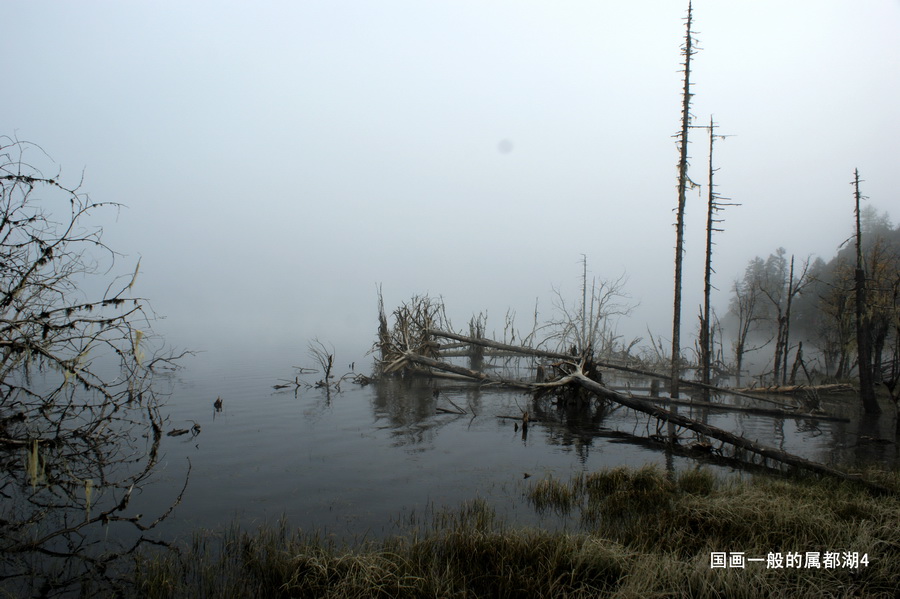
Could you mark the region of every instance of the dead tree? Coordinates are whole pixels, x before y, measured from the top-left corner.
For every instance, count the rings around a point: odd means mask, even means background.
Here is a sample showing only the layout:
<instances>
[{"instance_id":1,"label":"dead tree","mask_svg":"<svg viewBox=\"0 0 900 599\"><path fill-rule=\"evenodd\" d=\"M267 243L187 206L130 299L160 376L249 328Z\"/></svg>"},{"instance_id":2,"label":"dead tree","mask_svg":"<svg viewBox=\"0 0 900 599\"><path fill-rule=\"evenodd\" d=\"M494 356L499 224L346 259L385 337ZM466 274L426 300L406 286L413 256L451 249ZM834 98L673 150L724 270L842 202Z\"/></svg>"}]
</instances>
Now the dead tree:
<instances>
[{"instance_id":1,"label":"dead tree","mask_svg":"<svg viewBox=\"0 0 900 599\"><path fill-rule=\"evenodd\" d=\"M689 0L686 22L685 42L682 48L683 62L682 120L681 130L678 136L679 155L678 170L678 198L676 220L676 234L673 317L670 393L673 398L679 397L679 387L681 352L680 344L683 248L684 242L684 218L687 188L690 182L688 175L688 148L691 117L690 109L691 91L690 72L691 58L696 51L693 44L692 19L692 6Z\"/></svg>"},{"instance_id":2,"label":"dead tree","mask_svg":"<svg viewBox=\"0 0 900 599\"><path fill-rule=\"evenodd\" d=\"M869 312L866 299L866 274L862 251L860 215L860 203L863 198L860 192L860 180L857 168L853 180L855 205L856 235L855 303L857 348L860 395L864 409L867 414L880 414L881 410L875 395L871 345L871 332Z\"/></svg>"},{"instance_id":3,"label":"dead tree","mask_svg":"<svg viewBox=\"0 0 900 599\"><path fill-rule=\"evenodd\" d=\"M562 352L574 353L580 356L608 359L614 355L626 353L634 343L627 345L621 343L621 338L616 329L617 320L631 313L632 305L628 303L629 297L623 289L627 279L624 274L616 279L598 280L593 277L589 286L587 280L586 257L583 258L582 295L580 306L568 305L560 290L554 290L557 297L554 303L557 313L547 325L549 332L544 343L555 343L558 350Z\"/></svg>"},{"instance_id":4,"label":"dead tree","mask_svg":"<svg viewBox=\"0 0 900 599\"><path fill-rule=\"evenodd\" d=\"M770 255L765 264L763 275L758 281L760 291L769 302L770 318L774 325L774 336L775 344L772 381L774 385L785 383L787 357L791 322L791 309L794 298L803 291L810 281L808 276L809 258L805 260L800 275L795 277L794 270L794 256L787 262L784 248L778 248L775 254Z\"/></svg>"},{"instance_id":5,"label":"dead tree","mask_svg":"<svg viewBox=\"0 0 900 599\"><path fill-rule=\"evenodd\" d=\"M153 384L154 370L174 365L177 357L161 355L151 331L152 315L144 299L131 294L139 271L110 280L105 275L114 267L117 254L103 243L101 228L89 226L92 215L118 205L95 202L75 187L64 186L58 174L46 175L34 165L48 162L42 150L34 145L4 138L0 139L0 401L0 463L5 474L0 481L0 580L10 595L92 593L115 561L134 550L144 540L143 533L168 514L149 520L128 507L131 500L157 467L163 421ZM88 282L100 281L106 293L90 296ZM113 551L114 539L127 539L129 544Z\"/></svg>"},{"instance_id":6,"label":"dead tree","mask_svg":"<svg viewBox=\"0 0 900 599\"><path fill-rule=\"evenodd\" d=\"M783 318L784 324L779 329L779 335L776 342L775 372L774 377L776 385L780 383L785 384L785 378L787 374L787 362L789 351L791 312L793 298L794 276L794 256L792 255L790 263L790 267L788 279L788 290L784 316ZM781 380L779 382L779 371Z\"/></svg>"},{"instance_id":7,"label":"dead tree","mask_svg":"<svg viewBox=\"0 0 900 599\"><path fill-rule=\"evenodd\" d=\"M743 361L746 353L760 349L759 347L748 347L748 343L753 332L757 329L759 322L763 319L761 299L762 293L759 282L764 266L763 261L757 256L747 267L742 280L735 280L732 288L733 294L729 309L731 313L737 317L737 331L733 343L736 377L736 386L740 387L743 368Z\"/></svg>"},{"instance_id":8,"label":"dead tree","mask_svg":"<svg viewBox=\"0 0 900 599\"><path fill-rule=\"evenodd\" d=\"M710 305L710 299L712 287L711 279L713 274L712 261L713 233L724 231L714 226L724 221L715 218L716 214L728 206L734 206L739 204L723 202L727 198L723 198L715 191L714 174L718 169L714 168L713 163L714 143L716 138L723 139L727 136L715 135L715 124L711 116L708 128L709 138L709 150L707 198L706 252L704 283L704 298L703 311L700 321L700 349L701 381L708 386L711 382L711 367L712 345ZM708 390L704 390L704 398L708 399Z\"/></svg>"},{"instance_id":9,"label":"dead tree","mask_svg":"<svg viewBox=\"0 0 900 599\"><path fill-rule=\"evenodd\" d=\"M404 354L411 351L417 354L437 358L437 345L427 332L430 327L450 326L442 301L433 299L428 296L415 296L408 302L404 303L393 312L393 326L388 327L388 320L385 314L381 292L379 288L379 335L375 347L381 357L376 364L377 375L391 375L403 372L407 363L403 358Z\"/></svg>"}]
</instances>

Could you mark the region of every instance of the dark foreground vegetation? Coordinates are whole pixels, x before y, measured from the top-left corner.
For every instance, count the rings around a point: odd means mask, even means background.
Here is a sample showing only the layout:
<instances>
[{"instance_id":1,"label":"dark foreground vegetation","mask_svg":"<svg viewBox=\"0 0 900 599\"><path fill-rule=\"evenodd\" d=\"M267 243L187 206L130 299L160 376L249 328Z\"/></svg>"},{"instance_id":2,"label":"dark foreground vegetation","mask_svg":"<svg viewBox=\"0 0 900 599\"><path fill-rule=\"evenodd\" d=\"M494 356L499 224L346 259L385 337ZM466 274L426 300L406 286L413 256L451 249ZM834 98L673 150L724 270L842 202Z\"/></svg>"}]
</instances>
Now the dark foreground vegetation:
<instances>
[{"instance_id":1,"label":"dark foreground vegetation","mask_svg":"<svg viewBox=\"0 0 900 599\"><path fill-rule=\"evenodd\" d=\"M900 496L894 494L875 496L851 484L811 479L796 480L763 478L722 482L703 469L672 475L648 466L637 470L620 468L579 476L566 483L549 478L534 483L526 495L533 507L576 516L569 532L511 528L500 521L486 503L477 499L455 511L435 514L428 523L412 523L407 534L354 546L339 545L318 535L295 532L283 523L251 534L234 530L196 535L190 548L139 559L134 574L134 592L141 597L641 597L895 597L900 584ZM746 558L764 558L762 562L745 561L745 567L711 568L712 552L743 552ZM900 493L900 474L869 472L869 476ZM820 555L820 567L807 567L807 552ZM781 568L767 567L769 554L783 558ZM860 564L846 564L847 552L858 555ZM838 562L826 563L829 552L839 552ZM795 552L801 555L800 567L790 563Z\"/></svg>"}]
</instances>

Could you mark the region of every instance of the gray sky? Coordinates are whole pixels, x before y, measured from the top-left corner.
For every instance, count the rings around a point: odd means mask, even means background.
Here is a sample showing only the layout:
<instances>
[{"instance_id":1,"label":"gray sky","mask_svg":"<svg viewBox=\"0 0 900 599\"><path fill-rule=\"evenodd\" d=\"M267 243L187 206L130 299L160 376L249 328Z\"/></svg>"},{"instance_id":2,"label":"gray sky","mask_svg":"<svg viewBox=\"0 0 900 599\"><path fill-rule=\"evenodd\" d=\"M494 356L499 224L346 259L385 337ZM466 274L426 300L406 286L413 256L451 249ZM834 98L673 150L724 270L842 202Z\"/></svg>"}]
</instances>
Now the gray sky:
<instances>
[{"instance_id":1,"label":"gray sky","mask_svg":"<svg viewBox=\"0 0 900 599\"><path fill-rule=\"evenodd\" d=\"M622 332L670 336L676 150L681 82L680 65L686 3L667 0L602 1L307 1L297 2L5 2L3 8L4 92L0 101L0 133L41 144L73 182L83 176L91 198L129 206L107 230L107 242L128 255L123 273L142 255L139 289L167 319L157 327L177 345L208 349L232 333L256 343L278 344L317 336L341 345L365 346L375 337L375 283L382 283L388 308L418 292L444 296L457 326L479 309L489 311L489 328L499 327L508 306L526 327L537 298L542 317L551 315L552 285L576 298L583 253L594 277L629 276L626 290L640 306ZM719 192L744 205L726 211L725 232L717 236L717 306L724 315L730 284L751 258L785 246L790 254L831 256L850 231L852 171L859 167L871 202L897 219L900 140L900 3L896 0L695 0L695 28L702 51L694 58L695 124L706 124L711 114L731 138L717 145ZM701 297L705 201L695 192L689 197L683 338L692 336ZM694 179L705 182L706 143L698 130L691 147Z\"/></svg>"}]
</instances>

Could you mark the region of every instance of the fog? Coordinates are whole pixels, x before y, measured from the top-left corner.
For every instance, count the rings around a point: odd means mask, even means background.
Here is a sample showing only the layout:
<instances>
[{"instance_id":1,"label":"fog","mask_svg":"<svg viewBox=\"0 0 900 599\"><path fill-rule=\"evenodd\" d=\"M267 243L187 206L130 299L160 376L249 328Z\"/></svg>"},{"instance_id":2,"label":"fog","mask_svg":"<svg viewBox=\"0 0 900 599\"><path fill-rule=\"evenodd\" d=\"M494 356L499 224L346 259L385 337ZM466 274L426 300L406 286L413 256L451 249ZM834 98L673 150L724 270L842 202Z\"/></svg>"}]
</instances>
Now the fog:
<instances>
[{"instance_id":1,"label":"fog","mask_svg":"<svg viewBox=\"0 0 900 599\"><path fill-rule=\"evenodd\" d=\"M638 307L619 328L626 336L671 335L677 149L673 135L680 129L681 53L687 3L668 0L531 2L325 2L149 2L5 3L5 91L0 102L0 133L37 143L52 157L67 183L80 181L94 200L121 202L128 207L103 219L108 244L123 253L116 270L129 274L141 257L137 289L165 319L155 327L176 346L210 350L237 341L249 347L303 344L313 336L356 351L374 340L377 284L389 309L416 293L443 297L456 326L486 309L489 330L501 328L506 309L513 309L522 328L529 328L536 302L542 319L552 315L553 287L576 299L583 253L591 275L605 280L627 275L625 290ZM784 246L790 255L830 257L851 232L853 168L860 168L864 193L878 209L896 212L900 148L900 1L694 1L695 31L701 50L693 59L694 125L706 125L712 114L727 138L716 146L718 192L742 205L728 209L715 246L715 306L721 316L727 309L729 287L750 259ZM682 345L692 345L702 288L706 187L688 196ZM707 151L704 130L696 129L690 147L693 180L705 184Z\"/></svg>"}]
</instances>

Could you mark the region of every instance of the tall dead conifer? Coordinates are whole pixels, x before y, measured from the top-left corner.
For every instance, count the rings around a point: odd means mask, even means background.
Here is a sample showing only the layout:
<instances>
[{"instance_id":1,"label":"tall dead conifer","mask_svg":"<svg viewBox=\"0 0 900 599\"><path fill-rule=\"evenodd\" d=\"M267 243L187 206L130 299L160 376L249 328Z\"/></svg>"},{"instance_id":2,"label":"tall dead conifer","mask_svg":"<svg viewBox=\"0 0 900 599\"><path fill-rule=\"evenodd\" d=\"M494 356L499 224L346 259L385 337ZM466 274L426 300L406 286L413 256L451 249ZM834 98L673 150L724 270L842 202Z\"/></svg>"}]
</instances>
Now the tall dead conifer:
<instances>
[{"instance_id":1,"label":"tall dead conifer","mask_svg":"<svg viewBox=\"0 0 900 599\"><path fill-rule=\"evenodd\" d=\"M685 43L682 47L682 53L684 57L682 107L682 126L679 134L678 193L676 228L675 275L673 321L670 394L674 398L679 398L680 352L681 299L684 219L686 195L689 178L687 173L688 165L688 135L691 120L690 107L691 92L690 73L691 57L695 52L692 35L692 4L689 2L686 24Z\"/></svg>"},{"instance_id":2,"label":"tall dead conifer","mask_svg":"<svg viewBox=\"0 0 900 599\"><path fill-rule=\"evenodd\" d=\"M714 271L712 267L712 237L714 232L722 232L715 225L722 222L721 218L716 220L715 215L726 206L735 206L740 204L722 202L723 198L715 191L714 176L716 170L713 165L714 142L716 138L724 139L726 136L715 134L715 124L712 116L708 127L709 137L708 188L707 198L706 255L704 283L704 302L700 325L700 336L701 380L706 385L711 385L711 364L712 346L711 323L711 308L710 299L712 287L711 276ZM704 399L708 400L710 390L704 389Z\"/></svg>"}]
</instances>

